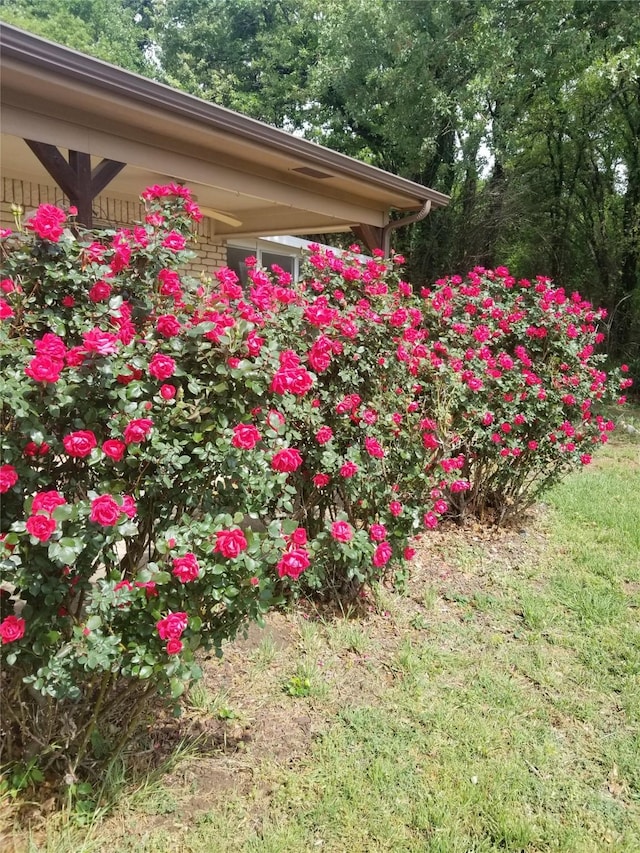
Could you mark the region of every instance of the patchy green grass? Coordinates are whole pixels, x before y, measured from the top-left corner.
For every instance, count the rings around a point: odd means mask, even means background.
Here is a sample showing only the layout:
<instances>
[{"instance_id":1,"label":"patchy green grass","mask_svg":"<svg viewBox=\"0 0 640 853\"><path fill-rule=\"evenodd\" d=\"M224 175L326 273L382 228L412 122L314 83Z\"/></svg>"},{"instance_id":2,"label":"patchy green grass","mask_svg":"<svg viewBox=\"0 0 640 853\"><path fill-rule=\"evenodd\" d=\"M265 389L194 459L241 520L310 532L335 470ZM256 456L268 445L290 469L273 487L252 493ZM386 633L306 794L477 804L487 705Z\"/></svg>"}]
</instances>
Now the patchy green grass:
<instances>
[{"instance_id":1,"label":"patchy green grass","mask_svg":"<svg viewBox=\"0 0 640 853\"><path fill-rule=\"evenodd\" d=\"M238 740L234 749L186 761L185 770L130 793L109 819L87 831L67 826L33 835L30 851L116 851L124 853L268 853L405 851L409 853L486 853L490 851L638 852L640 840L640 446L620 443L606 449L596 465L571 477L547 496L544 510L522 530L492 532L475 528L440 532L424 545L405 596L381 588L362 619L281 616L279 642L266 634L251 651L230 651L221 684L214 673L191 701L198 716L230 706L248 721L253 740ZM203 789L200 778L225 769L228 783ZM273 720L271 739L259 738Z\"/></svg>"}]
</instances>

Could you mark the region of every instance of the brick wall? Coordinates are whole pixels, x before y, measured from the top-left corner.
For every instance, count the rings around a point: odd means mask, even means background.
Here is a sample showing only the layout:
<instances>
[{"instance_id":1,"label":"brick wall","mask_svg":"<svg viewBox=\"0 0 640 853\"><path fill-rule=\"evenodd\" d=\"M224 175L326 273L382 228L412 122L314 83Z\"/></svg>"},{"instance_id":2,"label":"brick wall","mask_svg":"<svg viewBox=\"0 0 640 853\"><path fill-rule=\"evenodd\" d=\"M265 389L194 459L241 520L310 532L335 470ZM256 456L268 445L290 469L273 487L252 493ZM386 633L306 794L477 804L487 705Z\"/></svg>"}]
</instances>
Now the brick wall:
<instances>
[{"instance_id":1,"label":"brick wall","mask_svg":"<svg viewBox=\"0 0 640 853\"><path fill-rule=\"evenodd\" d=\"M26 211L33 210L43 203L54 204L61 207L67 207L70 203L58 187L31 183L17 179L2 177L0 208L0 227L15 229L15 223L11 208L11 204L18 204ZM194 276L208 275L226 264L226 247L222 240L214 234L214 224L212 220L204 218L198 225L197 233L193 248L199 256L183 268ZM93 202L94 224L98 227L112 226L125 227L144 219L144 208L142 204L99 195Z\"/></svg>"}]
</instances>

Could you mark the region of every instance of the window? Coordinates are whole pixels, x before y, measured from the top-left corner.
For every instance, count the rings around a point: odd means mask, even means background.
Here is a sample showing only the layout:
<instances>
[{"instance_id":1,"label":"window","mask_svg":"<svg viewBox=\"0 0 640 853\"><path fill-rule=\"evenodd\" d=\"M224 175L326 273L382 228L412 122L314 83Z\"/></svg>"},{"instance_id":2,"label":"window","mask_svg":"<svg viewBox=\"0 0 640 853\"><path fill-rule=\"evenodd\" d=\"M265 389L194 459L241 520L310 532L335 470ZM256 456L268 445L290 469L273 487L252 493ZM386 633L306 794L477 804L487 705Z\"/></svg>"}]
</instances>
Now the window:
<instances>
[{"instance_id":1,"label":"window","mask_svg":"<svg viewBox=\"0 0 640 853\"><path fill-rule=\"evenodd\" d=\"M263 246L260 240L252 246L248 245L243 246L227 244L227 266L237 274L243 289L247 283L247 267L244 259L251 256L256 257L260 266L270 269L274 264L279 266L296 280L299 274L299 257L294 250L290 253L281 253L274 250L277 246L269 245Z\"/></svg>"}]
</instances>

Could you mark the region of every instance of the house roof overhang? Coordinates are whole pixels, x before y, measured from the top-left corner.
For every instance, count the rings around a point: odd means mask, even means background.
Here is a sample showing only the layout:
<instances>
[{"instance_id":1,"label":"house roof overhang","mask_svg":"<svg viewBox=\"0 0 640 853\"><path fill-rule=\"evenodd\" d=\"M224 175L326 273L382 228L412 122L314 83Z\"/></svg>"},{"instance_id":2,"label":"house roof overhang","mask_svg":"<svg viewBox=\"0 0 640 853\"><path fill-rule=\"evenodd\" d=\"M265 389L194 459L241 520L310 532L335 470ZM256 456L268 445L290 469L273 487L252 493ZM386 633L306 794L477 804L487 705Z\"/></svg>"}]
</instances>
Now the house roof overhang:
<instances>
[{"instance_id":1,"label":"house roof overhang","mask_svg":"<svg viewBox=\"0 0 640 853\"><path fill-rule=\"evenodd\" d=\"M450 199L443 194L235 112L12 27L0 25L2 138L1 167L4 175L44 183L52 183L43 166L23 140L28 139L91 155L95 164L102 158L123 162L126 166L110 183L107 194L135 201L143 187L169 179L186 182L197 196L199 205L223 211L243 224L239 226L216 221L216 232L222 236L313 233L345 230L360 225L382 228L389 220L389 211L413 211L431 201L431 208L444 207Z\"/></svg>"}]
</instances>

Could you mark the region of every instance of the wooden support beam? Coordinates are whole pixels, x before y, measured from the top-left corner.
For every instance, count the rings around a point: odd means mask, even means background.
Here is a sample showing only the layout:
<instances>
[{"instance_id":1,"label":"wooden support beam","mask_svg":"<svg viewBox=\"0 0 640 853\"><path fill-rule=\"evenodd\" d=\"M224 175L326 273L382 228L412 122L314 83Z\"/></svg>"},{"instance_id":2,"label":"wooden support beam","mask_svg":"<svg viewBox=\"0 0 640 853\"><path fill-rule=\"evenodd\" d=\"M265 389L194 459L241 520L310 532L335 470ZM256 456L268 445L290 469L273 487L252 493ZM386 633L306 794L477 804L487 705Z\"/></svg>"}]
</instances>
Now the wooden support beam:
<instances>
[{"instance_id":1,"label":"wooden support beam","mask_svg":"<svg viewBox=\"0 0 640 853\"><path fill-rule=\"evenodd\" d=\"M352 226L352 230L358 240L363 243L370 252L383 247L384 237L384 230L383 228L361 223L360 225Z\"/></svg>"},{"instance_id":2,"label":"wooden support beam","mask_svg":"<svg viewBox=\"0 0 640 853\"><path fill-rule=\"evenodd\" d=\"M95 198L127 164L104 158L92 171L90 154L70 150L68 162L55 145L25 139L26 143L69 200L78 210L77 221L88 228L92 228L92 203Z\"/></svg>"}]
</instances>

